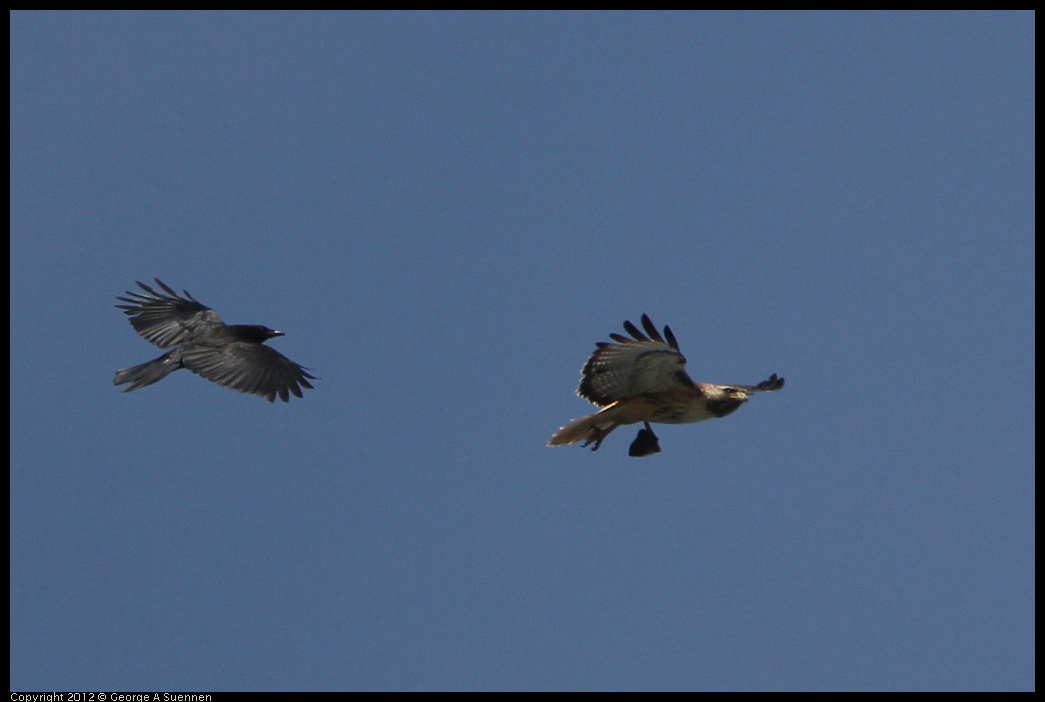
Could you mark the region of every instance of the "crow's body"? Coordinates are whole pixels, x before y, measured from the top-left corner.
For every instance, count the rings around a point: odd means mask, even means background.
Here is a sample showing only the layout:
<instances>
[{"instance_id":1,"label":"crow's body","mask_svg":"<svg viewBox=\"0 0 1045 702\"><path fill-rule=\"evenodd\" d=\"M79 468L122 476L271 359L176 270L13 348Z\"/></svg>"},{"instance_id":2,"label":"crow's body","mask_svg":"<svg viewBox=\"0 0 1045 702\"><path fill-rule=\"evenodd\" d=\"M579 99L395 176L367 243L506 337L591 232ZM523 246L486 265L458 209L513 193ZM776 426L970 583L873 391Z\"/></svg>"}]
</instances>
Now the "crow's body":
<instances>
[{"instance_id":1,"label":"crow's body","mask_svg":"<svg viewBox=\"0 0 1045 702\"><path fill-rule=\"evenodd\" d=\"M161 293L138 281L138 286L148 294L129 292L118 300L127 304L115 305L129 316L131 324L142 337L159 347L172 349L158 358L138 366L117 371L114 380L115 385L127 384L124 393L154 384L178 368L185 368L213 382L240 392L260 395L273 402L277 396L287 403L290 393L302 398L302 387L312 389L309 379L316 379L307 370L263 343L267 340L284 334L261 325L226 325L216 311L196 301L186 290L183 297L156 278Z\"/></svg>"}]
</instances>

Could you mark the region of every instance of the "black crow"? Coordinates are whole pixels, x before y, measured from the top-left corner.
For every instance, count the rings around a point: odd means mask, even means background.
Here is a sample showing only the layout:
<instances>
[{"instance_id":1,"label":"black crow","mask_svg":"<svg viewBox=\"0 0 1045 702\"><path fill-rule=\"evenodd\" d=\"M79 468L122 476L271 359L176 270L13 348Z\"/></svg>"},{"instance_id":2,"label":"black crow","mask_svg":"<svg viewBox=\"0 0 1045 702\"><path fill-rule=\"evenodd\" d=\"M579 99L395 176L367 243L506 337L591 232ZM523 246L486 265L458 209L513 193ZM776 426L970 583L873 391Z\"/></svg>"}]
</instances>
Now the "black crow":
<instances>
[{"instance_id":1,"label":"black crow","mask_svg":"<svg viewBox=\"0 0 1045 702\"><path fill-rule=\"evenodd\" d=\"M117 297L123 304L115 305L129 316L131 324L142 337L161 348L173 348L169 352L144 364L115 372L114 385L129 384L124 393L155 383L179 368L185 368L213 382L240 392L264 396L272 403L277 396L286 403L290 393L302 398L301 387L312 389L309 379L317 379L302 367L263 343L284 333L259 325L226 325L217 312L197 301L185 290L183 298L157 278L161 293L140 282L136 284L148 294L127 291L128 297Z\"/></svg>"}]
</instances>

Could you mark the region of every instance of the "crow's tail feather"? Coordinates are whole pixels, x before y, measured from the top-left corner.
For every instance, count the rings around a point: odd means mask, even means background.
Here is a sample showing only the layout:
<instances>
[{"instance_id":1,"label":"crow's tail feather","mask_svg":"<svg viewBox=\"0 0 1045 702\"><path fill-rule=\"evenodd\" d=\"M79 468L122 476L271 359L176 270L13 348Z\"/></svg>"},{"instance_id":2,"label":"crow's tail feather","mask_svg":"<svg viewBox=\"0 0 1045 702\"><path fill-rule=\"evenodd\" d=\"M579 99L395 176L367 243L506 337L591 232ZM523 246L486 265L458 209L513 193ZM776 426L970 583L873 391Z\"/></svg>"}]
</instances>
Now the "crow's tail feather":
<instances>
[{"instance_id":1,"label":"crow's tail feather","mask_svg":"<svg viewBox=\"0 0 1045 702\"><path fill-rule=\"evenodd\" d=\"M181 367L180 356L175 350L167 353L155 359L140 365L117 371L114 378L114 385L130 384L122 392L129 392L156 383L175 370Z\"/></svg>"}]
</instances>

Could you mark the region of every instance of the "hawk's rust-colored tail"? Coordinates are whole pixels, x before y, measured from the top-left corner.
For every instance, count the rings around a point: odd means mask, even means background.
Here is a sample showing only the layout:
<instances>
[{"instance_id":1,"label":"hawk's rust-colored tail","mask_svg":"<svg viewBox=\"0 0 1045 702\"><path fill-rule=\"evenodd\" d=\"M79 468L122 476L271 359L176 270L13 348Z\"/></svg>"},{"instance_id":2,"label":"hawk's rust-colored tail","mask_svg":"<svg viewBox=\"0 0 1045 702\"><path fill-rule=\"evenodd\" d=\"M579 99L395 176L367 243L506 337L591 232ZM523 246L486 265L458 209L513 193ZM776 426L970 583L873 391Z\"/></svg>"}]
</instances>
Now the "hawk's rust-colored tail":
<instances>
[{"instance_id":1,"label":"hawk's rust-colored tail","mask_svg":"<svg viewBox=\"0 0 1045 702\"><path fill-rule=\"evenodd\" d=\"M619 407L612 406L604 409L597 413L575 419L570 422L553 435L547 446L560 446L573 444L584 441L584 446L595 443L594 451L612 431L623 424L616 415L620 414Z\"/></svg>"}]
</instances>

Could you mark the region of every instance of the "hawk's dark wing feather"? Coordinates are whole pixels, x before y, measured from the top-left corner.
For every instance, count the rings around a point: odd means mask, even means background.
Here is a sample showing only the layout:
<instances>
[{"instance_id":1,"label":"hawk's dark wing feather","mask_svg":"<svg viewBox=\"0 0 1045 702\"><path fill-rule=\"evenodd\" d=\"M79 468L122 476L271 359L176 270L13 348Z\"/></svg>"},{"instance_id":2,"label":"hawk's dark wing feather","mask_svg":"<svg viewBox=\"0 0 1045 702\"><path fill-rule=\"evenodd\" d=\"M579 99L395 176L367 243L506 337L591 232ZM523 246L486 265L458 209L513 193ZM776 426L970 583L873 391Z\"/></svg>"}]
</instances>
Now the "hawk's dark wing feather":
<instances>
[{"instance_id":1,"label":"hawk's dark wing feather","mask_svg":"<svg viewBox=\"0 0 1045 702\"><path fill-rule=\"evenodd\" d=\"M643 315L642 323L649 337L628 320L622 325L632 338L614 333L609 335L616 343L598 342L596 350L588 360L582 370L582 379L577 394L598 405L605 406L620 400L641 395L659 393L681 385L692 387L693 383L684 370L686 359L679 351L674 337L666 327L667 343L646 315Z\"/></svg>"},{"instance_id":2,"label":"hawk's dark wing feather","mask_svg":"<svg viewBox=\"0 0 1045 702\"><path fill-rule=\"evenodd\" d=\"M752 392L772 392L780 390L785 385L785 379L774 373L770 378L755 385L742 385L732 386Z\"/></svg>"}]
</instances>

